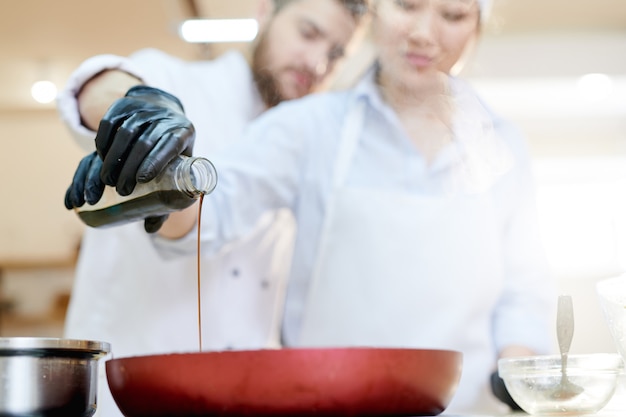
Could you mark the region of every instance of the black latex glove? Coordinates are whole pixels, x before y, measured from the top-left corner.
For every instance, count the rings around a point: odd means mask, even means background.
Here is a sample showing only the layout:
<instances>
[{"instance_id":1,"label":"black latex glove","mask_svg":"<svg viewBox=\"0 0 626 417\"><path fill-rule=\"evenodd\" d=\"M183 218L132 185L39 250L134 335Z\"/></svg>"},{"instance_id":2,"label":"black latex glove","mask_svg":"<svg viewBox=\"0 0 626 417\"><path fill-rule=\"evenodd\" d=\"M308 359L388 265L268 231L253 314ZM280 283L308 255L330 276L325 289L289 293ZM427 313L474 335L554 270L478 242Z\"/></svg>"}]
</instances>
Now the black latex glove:
<instances>
[{"instance_id":1,"label":"black latex glove","mask_svg":"<svg viewBox=\"0 0 626 417\"><path fill-rule=\"evenodd\" d=\"M170 161L180 154L191 156L195 135L194 125L185 117L183 106L175 96L161 90L146 86L135 86L128 90L124 97L115 101L101 121L96 136L96 153L90 154L81 161L65 197L65 206L70 209L81 206L86 202L93 204L101 198L105 185L114 186L119 194L125 196L131 194L137 183L148 182L156 177ZM157 232L167 218L166 216L145 218L144 228L149 233Z\"/></svg>"},{"instance_id":2,"label":"black latex glove","mask_svg":"<svg viewBox=\"0 0 626 417\"><path fill-rule=\"evenodd\" d=\"M147 233L153 233L157 232L166 220L168 219L169 215L164 215L162 216L157 216L147 217L144 222L144 228Z\"/></svg>"},{"instance_id":3,"label":"black latex glove","mask_svg":"<svg viewBox=\"0 0 626 417\"><path fill-rule=\"evenodd\" d=\"M499 400L507 405L514 411L520 411L522 410L519 406L510 395L506 387L503 379L499 376L497 371L494 371L491 375L490 381L491 385L491 389L493 393Z\"/></svg>"},{"instance_id":4,"label":"black latex glove","mask_svg":"<svg viewBox=\"0 0 626 417\"><path fill-rule=\"evenodd\" d=\"M146 86L135 86L128 90L124 97L115 101L101 120L95 140L97 152L102 159L101 180L107 185L116 187L118 193L123 196L131 194L137 182L143 183L154 179L171 160L180 154L191 156L195 135L194 125L185 116L183 106L177 98L170 94L158 89Z\"/></svg>"},{"instance_id":5,"label":"black latex glove","mask_svg":"<svg viewBox=\"0 0 626 417\"><path fill-rule=\"evenodd\" d=\"M72 183L65 193L65 207L69 210L77 207L81 207L86 201L90 204L95 204L102 196L105 186L100 177L102 164L102 160L95 151L85 157L81 160L73 178Z\"/></svg>"}]
</instances>

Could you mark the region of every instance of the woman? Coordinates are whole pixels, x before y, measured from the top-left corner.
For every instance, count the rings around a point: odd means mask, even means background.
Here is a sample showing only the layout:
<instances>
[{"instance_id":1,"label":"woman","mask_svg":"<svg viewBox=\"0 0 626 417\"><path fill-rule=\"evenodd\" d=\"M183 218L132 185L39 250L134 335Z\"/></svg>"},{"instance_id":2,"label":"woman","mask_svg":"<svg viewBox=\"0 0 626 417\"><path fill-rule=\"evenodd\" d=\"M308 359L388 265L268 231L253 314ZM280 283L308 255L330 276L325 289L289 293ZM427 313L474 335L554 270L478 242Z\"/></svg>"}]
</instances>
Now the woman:
<instances>
[{"instance_id":1,"label":"woman","mask_svg":"<svg viewBox=\"0 0 626 417\"><path fill-rule=\"evenodd\" d=\"M529 159L524 143L515 130L485 108L466 84L448 75L478 37L483 0L378 0L373 5L372 34L379 55L375 67L353 91L322 95L283 105L257 122L248 133L248 143L214 159L221 177L216 193L207 197L202 226L205 249L210 250L244 233L262 212L284 206L292 208L298 222L298 234L283 319L283 340L287 346L362 345L456 349L464 352L464 373L449 412L492 412L498 407L488 391L488 380L498 357L547 352L552 345L546 323L551 317L552 290L537 231ZM157 241L161 248L174 252L186 246L183 241ZM244 193L250 203L243 207L232 207L228 201L241 201ZM191 235L188 250L194 250Z\"/></svg>"},{"instance_id":2,"label":"woman","mask_svg":"<svg viewBox=\"0 0 626 417\"><path fill-rule=\"evenodd\" d=\"M481 14L487 8L484 0L376 0L373 5L372 34L379 54L375 66L352 91L318 95L278 106L253 123L244 141L213 158L220 175L218 189L204 199L202 223L203 250L213 251L247 233L264 212L288 206L294 213L298 229L282 324L282 339L285 346L390 346L461 350L464 354L464 369L458 390L447 411L453 413L493 413L501 408L487 387L499 356L548 352L552 348L547 323L551 317L553 295L537 231L529 158L523 141L514 129L490 112L467 85L449 74L478 36ZM184 212L164 225L154 243L168 256L195 252L195 233L173 240L193 230L194 212Z\"/></svg>"}]
</instances>

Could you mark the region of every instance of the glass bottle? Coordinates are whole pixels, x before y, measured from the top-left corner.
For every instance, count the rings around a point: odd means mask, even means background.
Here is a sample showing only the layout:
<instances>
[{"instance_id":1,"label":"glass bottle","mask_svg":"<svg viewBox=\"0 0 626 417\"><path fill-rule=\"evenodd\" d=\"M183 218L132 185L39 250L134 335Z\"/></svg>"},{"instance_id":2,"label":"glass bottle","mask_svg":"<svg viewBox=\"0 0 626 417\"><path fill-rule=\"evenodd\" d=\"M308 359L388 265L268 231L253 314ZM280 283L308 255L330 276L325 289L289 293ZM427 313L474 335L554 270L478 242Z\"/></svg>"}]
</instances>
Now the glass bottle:
<instances>
[{"instance_id":1,"label":"glass bottle","mask_svg":"<svg viewBox=\"0 0 626 417\"><path fill-rule=\"evenodd\" d=\"M181 155L170 162L162 172L152 181L145 183L138 183L132 193L127 196L122 196L117 193L114 187L107 186L100 200L94 205L86 204L76 209L77 214L86 225L93 227L105 227L123 224L144 219L151 216L160 216L189 207L202 195L211 193L217 184L217 173L214 166L208 159L200 157L189 157Z\"/></svg>"}]
</instances>

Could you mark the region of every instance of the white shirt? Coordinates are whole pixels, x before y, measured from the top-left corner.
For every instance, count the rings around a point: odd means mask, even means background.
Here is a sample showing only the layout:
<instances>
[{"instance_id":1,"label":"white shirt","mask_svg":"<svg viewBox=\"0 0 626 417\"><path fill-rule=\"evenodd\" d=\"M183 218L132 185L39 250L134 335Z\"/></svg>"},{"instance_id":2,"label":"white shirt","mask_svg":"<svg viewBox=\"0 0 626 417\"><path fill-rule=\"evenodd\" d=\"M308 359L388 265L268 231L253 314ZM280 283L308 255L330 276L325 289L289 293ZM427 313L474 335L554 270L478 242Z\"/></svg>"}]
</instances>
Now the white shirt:
<instances>
[{"instance_id":1,"label":"white shirt","mask_svg":"<svg viewBox=\"0 0 626 417\"><path fill-rule=\"evenodd\" d=\"M81 247L73 291L66 321L65 337L111 342L114 357L198 350L197 287L196 255L192 254L173 260L166 260L156 252L143 228L143 221L106 229L86 228ZM288 271L294 232L292 218L286 210L269 212L247 233L217 254L202 258L203 349L210 350L261 348L278 345L280 339L279 326L285 280ZM117 68L133 74L149 85L168 91L180 99L187 115L196 127L194 154L209 157L219 149L239 139L245 127L265 109L254 83L250 69L242 55L231 52L214 61L185 62L155 50L143 50L127 58L105 55L89 59L74 72L59 99L59 110L80 144L89 151L93 150L95 133L81 125L75 96L84 82L102 70ZM99 408L105 416L119 415L108 398L102 398ZM104 395L108 395L108 389L104 387Z\"/></svg>"},{"instance_id":2,"label":"white shirt","mask_svg":"<svg viewBox=\"0 0 626 417\"><path fill-rule=\"evenodd\" d=\"M260 117L249 129L245 139L212 157L220 176L220 185L205 201L203 216L202 235L205 251L217 250L221 245L246 233L263 211L288 207L294 214L298 230L287 296L283 331L286 345L300 346L300 332L313 268L319 249L320 235L328 200L332 189L333 169L346 113L362 98L367 102L365 122L346 181L351 187L375 187L386 190L422 194L441 194L478 186L491 202L503 259L493 260L502 266L502 290L493 303L491 342L494 353L509 345L524 345L541 352L549 352L552 346L549 327L553 309L553 288L542 249L535 216L534 192L526 144L514 128L486 110L467 85L458 80L452 80L457 100L475 103L464 109L481 108L477 114L470 112L456 120L454 142L442 151L430 166L407 137L396 115L382 99L371 74L354 91L314 95L295 102L284 103ZM186 254L193 246L193 240L168 241L155 237L155 245L168 256ZM464 318L458 316L453 306L448 306L427 319L458 323L459 332L464 333ZM465 169L472 169L473 160L477 166L491 167L494 172L475 172L478 182L463 185ZM415 236L414 247L426 246L438 236ZM468 270L466 279L480 287L482 277ZM483 299L471 298L466 301L483 311ZM494 134L483 144L481 132L491 127ZM473 243L479 248L484 237L477 234ZM233 210L232 201L247 202ZM457 344L448 348L464 351L464 346ZM429 282L429 286L445 286L445 283ZM411 331L419 332L421 327L417 322ZM449 253L450 262L454 262L455 254ZM350 303L350 294L345 294L346 303ZM471 335L467 335L466 343L471 343Z\"/></svg>"}]
</instances>

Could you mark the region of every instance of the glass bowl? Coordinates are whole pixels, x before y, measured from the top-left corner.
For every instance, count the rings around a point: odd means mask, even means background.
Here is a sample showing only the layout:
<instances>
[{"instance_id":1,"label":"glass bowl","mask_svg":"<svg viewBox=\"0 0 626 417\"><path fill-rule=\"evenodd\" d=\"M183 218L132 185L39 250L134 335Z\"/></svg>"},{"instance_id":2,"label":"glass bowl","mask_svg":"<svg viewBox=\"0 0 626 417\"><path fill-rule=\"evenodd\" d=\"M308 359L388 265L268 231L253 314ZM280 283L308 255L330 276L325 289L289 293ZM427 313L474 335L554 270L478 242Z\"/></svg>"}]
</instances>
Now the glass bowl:
<instances>
[{"instance_id":1,"label":"glass bowl","mask_svg":"<svg viewBox=\"0 0 626 417\"><path fill-rule=\"evenodd\" d=\"M562 376L560 355L544 356L534 356L511 358L503 358L498 361L498 369L500 377L504 380L506 387L511 396L521 408L529 414L538 415L577 415L594 413L600 410L608 403L616 389L618 378L623 368L623 362L621 356L616 353L600 353L596 354L569 355L566 372L569 382L576 385L565 394L560 391Z\"/></svg>"}]
</instances>

